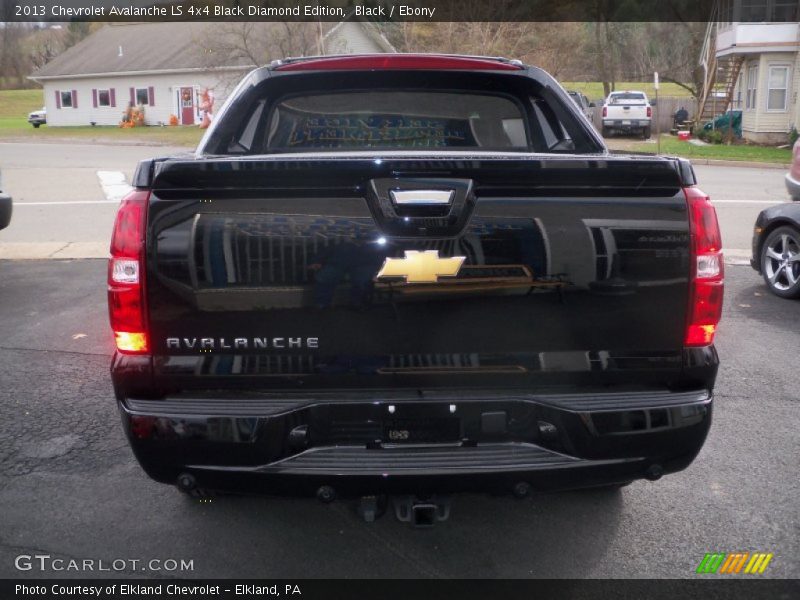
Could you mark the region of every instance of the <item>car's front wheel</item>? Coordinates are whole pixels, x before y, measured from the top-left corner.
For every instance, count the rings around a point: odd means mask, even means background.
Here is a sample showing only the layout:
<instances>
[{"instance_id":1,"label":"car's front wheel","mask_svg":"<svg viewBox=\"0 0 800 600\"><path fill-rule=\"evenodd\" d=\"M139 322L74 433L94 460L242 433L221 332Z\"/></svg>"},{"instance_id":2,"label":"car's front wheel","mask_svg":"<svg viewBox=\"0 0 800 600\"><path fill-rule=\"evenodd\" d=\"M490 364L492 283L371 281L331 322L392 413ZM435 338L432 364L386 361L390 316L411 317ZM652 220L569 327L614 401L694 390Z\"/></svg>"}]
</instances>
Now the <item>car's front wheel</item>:
<instances>
[{"instance_id":1,"label":"car's front wheel","mask_svg":"<svg viewBox=\"0 0 800 600\"><path fill-rule=\"evenodd\" d=\"M790 226L782 226L771 232L763 243L761 254L761 271L765 281L771 292L783 298L795 298L800 297L800 231Z\"/></svg>"},{"instance_id":2,"label":"car's front wheel","mask_svg":"<svg viewBox=\"0 0 800 600\"><path fill-rule=\"evenodd\" d=\"M40 123L32 123L32 124L34 128L38 128L40 127Z\"/></svg>"}]
</instances>

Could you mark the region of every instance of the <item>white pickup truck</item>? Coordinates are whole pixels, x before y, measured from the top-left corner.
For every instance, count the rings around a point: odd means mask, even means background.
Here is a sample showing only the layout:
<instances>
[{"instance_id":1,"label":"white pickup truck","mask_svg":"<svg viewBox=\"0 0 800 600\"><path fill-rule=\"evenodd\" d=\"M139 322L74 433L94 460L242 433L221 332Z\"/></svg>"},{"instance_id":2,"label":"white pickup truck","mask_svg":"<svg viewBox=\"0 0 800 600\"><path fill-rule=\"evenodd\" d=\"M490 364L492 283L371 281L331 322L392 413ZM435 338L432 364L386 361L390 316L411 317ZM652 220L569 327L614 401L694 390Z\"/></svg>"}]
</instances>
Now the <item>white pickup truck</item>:
<instances>
[{"instance_id":1,"label":"white pickup truck","mask_svg":"<svg viewBox=\"0 0 800 600\"><path fill-rule=\"evenodd\" d=\"M651 132L652 107L645 93L641 91L619 91L610 93L605 102L602 109L602 136L607 137L614 132L633 133L640 133L644 139L650 138Z\"/></svg>"}]
</instances>

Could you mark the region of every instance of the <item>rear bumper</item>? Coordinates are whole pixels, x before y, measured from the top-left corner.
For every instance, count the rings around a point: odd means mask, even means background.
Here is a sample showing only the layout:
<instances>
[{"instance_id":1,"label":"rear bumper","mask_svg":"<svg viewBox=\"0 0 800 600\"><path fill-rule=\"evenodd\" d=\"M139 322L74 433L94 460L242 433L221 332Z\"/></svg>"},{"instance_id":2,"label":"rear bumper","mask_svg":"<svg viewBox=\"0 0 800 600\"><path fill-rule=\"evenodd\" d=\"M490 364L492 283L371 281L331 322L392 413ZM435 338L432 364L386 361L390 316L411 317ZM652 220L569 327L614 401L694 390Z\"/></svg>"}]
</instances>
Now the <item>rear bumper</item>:
<instances>
[{"instance_id":1,"label":"rear bumper","mask_svg":"<svg viewBox=\"0 0 800 600\"><path fill-rule=\"evenodd\" d=\"M526 395L520 394L413 397L296 397L268 395L251 395L226 398L208 395L178 396L161 400L121 399L119 403L125 429L139 463L153 479L173 484L180 473L192 473L201 487L298 495L313 494L321 485L332 485L341 496L386 493L443 493L467 491L510 491L514 484L525 481L540 491L598 486L678 471L688 466L700 450L710 426L712 397L707 390L680 393L660 392L613 394ZM447 421L458 425L453 436L436 442L422 425ZM401 434L418 435L417 426L430 439L395 444L390 440Z\"/></svg>"},{"instance_id":2,"label":"rear bumper","mask_svg":"<svg viewBox=\"0 0 800 600\"><path fill-rule=\"evenodd\" d=\"M786 173L785 179L787 190L791 198L795 201L800 201L800 181L799 181L791 176L791 173Z\"/></svg>"},{"instance_id":3,"label":"rear bumper","mask_svg":"<svg viewBox=\"0 0 800 600\"><path fill-rule=\"evenodd\" d=\"M9 224L11 219L13 207L12 206L12 199L10 196L0 193L0 229L6 228Z\"/></svg>"},{"instance_id":4,"label":"rear bumper","mask_svg":"<svg viewBox=\"0 0 800 600\"><path fill-rule=\"evenodd\" d=\"M623 120L619 119L603 119L603 126L616 129L639 129L651 126L651 121L646 120L628 119Z\"/></svg>"}]
</instances>

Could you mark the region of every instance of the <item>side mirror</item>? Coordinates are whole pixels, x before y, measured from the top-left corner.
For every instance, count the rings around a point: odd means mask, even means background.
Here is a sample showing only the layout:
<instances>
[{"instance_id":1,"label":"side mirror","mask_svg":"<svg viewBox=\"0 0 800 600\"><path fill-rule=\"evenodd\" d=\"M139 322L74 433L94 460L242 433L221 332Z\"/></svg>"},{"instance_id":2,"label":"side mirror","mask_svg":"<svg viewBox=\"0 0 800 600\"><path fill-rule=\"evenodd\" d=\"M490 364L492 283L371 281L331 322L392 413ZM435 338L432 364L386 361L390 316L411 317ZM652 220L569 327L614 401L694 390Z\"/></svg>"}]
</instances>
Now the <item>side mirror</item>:
<instances>
[{"instance_id":1,"label":"side mirror","mask_svg":"<svg viewBox=\"0 0 800 600\"><path fill-rule=\"evenodd\" d=\"M596 106L597 105L593 102L590 102L588 106L591 108L595 108Z\"/></svg>"},{"instance_id":2,"label":"side mirror","mask_svg":"<svg viewBox=\"0 0 800 600\"><path fill-rule=\"evenodd\" d=\"M657 104L657 100L653 99L649 101L651 106L656 106Z\"/></svg>"}]
</instances>

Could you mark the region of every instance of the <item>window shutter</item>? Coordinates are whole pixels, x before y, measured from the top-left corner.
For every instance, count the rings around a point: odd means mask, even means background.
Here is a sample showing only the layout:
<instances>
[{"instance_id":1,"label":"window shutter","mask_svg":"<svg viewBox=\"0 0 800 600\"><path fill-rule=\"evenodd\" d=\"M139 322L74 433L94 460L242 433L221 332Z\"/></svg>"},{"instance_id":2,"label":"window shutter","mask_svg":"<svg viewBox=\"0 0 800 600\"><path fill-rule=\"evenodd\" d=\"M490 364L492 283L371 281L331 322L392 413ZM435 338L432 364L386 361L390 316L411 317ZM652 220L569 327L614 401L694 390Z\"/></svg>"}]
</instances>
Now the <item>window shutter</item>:
<instances>
[{"instance_id":1,"label":"window shutter","mask_svg":"<svg viewBox=\"0 0 800 600\"><path fill-rule=\"evenodd\" d=\"M154 87L150 86L149 88L148 86L148 102L150 106L155 106L155 100Z\"/></svg>"},{"instance_id":2,"label":"window shutter","mask_svg":"<svg viewBox=\"0 0 800 600\"><path fill-rule=\"evenodd\" d=\"M97 89L92 89L92 94L93 108L97 108L98 106L98 93Z\"/></svg>"},{"instance_id":3,"label":"window shutter","mask_svg":"<svg viewBox=\"0 0 800 600\"><path fill-rule=\"evenodd\" d=\"M110 103L111 107L116 107L115 90L115 88L110 88L109 92L110 98Z\"/></svg>"},{"instance_id":4,"label":"window shutter","mask_svg":"<svg viewBox=\"0 0 800 600\"><path fill-rule=\"evenodd\" d=\"M72 105L74 109L78 108L77 90L73 90L71 91L72 95Z\"/></svg>"},{"instance_id":5,"label":"window shutter","mask_svg":"<svg viewBox=\"0 0 800 600\"><path fill-rule=\"evenodd\" d=\"M57 109L61 109L61 93L59 90L55 90L56 106Z\"/></svg>"},{"instance_id":6,"label":"window shutter","mask_svg":"<svg viewBox=\"0 0 800 600\"><path fill-rule=\"evenodd\" d=\"M130 101L131 105L136 105L135 88L131 87L130 90Z\"/></svg>"}]
</instances>

